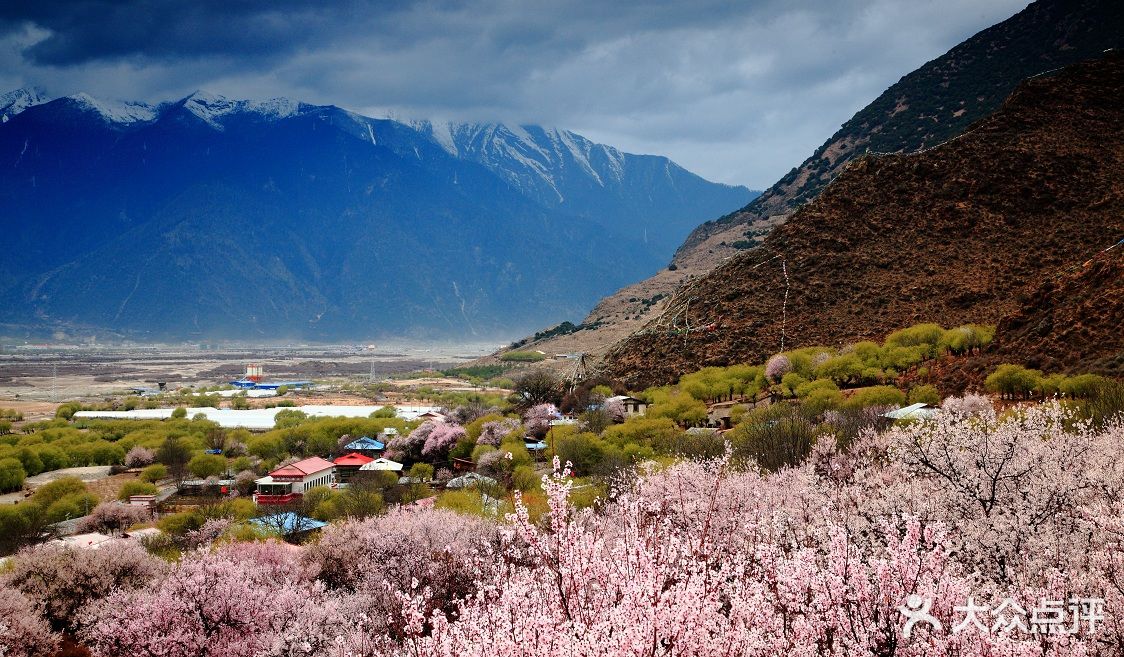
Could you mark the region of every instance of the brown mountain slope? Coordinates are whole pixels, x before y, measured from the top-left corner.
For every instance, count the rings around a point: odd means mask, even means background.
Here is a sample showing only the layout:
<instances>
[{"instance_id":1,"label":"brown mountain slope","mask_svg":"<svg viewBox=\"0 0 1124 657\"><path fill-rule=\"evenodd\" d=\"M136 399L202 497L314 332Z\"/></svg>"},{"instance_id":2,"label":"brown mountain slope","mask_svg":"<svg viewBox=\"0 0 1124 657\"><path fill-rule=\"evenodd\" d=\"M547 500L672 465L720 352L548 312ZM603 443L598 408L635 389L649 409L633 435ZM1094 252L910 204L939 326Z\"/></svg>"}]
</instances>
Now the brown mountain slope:
<instances>
[{"instance_id":1,"label":"brown mountain slope","mask_svg":"<svg viewBox=\"0 0 1124 657\"><path fill-rule=\"evenodd\" d=\"M1074 264L1080 264L1124 235L1124 57L1117 53L1023 82L999 111L960 137L936 148L910 155L866 156L855 161L817 198L768 235L759 249L743 254L681 289L657 321L608 352L606 369L632 384L667 382L706 365L760 360L783 347L841 343L879 337L896 328L927 320L949 325L971 322L995 322L1021 309L1017 296Z\"/></svg>"},{"instance_id":2,"label":"brown mountain slope","mask_svg":"<svg viewBox=\"0 0 1124 657\"><path fill-rule=\"evenodd\" d=\"M1098 56L1106 49L1124 45L1124 4L1114 0L1038 0L1011 18L982 31L902 78L848 121L810 157L740 211L700 226L686 241L675 257L684 259L721 232L731 244L741 235L730 230L751 225L772 216L786 215L813 198L855 158L867 153L915 152L945 142L996 110L1024 78Z\"/></svg>"},{"instance_id":3,"label":"brown mountain slope","mask_svg":"<svg viewBox=\"0 0 1124 657\"><path fill-rule=\"evenodd\" d=\"M743 250L757 245L772 228L784 222L797 207L811 200L855 158L868 152L914 152L948 140L997 109L1019 82L1032 75L1095 57L1107 48L1124 46L1124 4L1118 0L1038 0L1016 15L969 38L945 54L906 75L848 121L812 155L744 209L698 227L674 256L674 270L663 270L602 300L582 323L594 327L565 336L537 342L534 347L550 353L578 351L600 353L617 340L641 328L667 301L662 301L686 281L702 276Z\"/></svg>"},{"instance_id":4,"label":"brown mountain slope","mask_svg":"<svg viewBox=\"0 0 1124 657\"><path fill-rule=\"evenodd\" d=\"M1051 277L1027 299L1024 306L1002 320L998 326L995 352L1001 361L1022 363L1050 372L1092 372L1114 376L1124 376L1124 242L1070 271Z\"/></svg>"}]
</instances>

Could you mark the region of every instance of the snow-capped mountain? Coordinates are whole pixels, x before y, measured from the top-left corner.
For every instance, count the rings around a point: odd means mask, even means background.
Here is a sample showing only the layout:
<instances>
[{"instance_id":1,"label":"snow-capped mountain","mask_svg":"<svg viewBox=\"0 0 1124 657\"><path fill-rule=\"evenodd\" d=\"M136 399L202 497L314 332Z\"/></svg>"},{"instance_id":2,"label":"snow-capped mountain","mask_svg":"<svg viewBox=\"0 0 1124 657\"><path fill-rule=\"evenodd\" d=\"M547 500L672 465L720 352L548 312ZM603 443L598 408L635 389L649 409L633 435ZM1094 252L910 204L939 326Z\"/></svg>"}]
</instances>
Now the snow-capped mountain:
<instances>
[{"instance_id":1,"label":"snow-capped mountain","mask_svg":"<svg viewBox=\"0 0 1124 657\"><path fill-rule=\"evenodd\" d=\"M19 89L0 95L0 123L6 122L12 117L30 107L47 102L49 98L43 89L36 87Z\"/></svg>"},{"instance_id":2,"label":"snow-capped mountain","mask_svg":"<svg viewBox=\"0 0 1124 657\"><path fill-rule=\"evenodd\" d=\"M698 201L707 197L712 184L687 171L665 157L626 154L611 146L595 143L578 134L565 130L528 125L437 123L423 121L412 124L415 128L432 139L452 155L486 166L509 183L544 206L563 210L574 215L608 223L622 222L622 226L661 253L671 253L683 236L684 217L695 217L700 222L714 217L718 208ZM628 223L630 218L640 218L636 223Z\"/></svg>"},{"instance_id":3,"label":"snow-capped mountain","mask_svg":"<svg viewBox=\"0 0 1124 657\"><path fill-rule=\"evenodd\" d=\"M201 92L164 103L113 102L78 94L47 101L42 93L23 90L3 95L6 120L0 124L0 159L10 172L0 178L0 226L9 238L11 257L0 263L0 332L32 331L51 326L88 327L153 335L355 337L411 331L452 334L509 332L578 315L591 301L663 265L680 239L700 220L742 207L751 197L749 190L706 182L663 157L626 154L563 130L493 124L404 123L286 99L234 100Z\"/></svg>"}]
</instances>

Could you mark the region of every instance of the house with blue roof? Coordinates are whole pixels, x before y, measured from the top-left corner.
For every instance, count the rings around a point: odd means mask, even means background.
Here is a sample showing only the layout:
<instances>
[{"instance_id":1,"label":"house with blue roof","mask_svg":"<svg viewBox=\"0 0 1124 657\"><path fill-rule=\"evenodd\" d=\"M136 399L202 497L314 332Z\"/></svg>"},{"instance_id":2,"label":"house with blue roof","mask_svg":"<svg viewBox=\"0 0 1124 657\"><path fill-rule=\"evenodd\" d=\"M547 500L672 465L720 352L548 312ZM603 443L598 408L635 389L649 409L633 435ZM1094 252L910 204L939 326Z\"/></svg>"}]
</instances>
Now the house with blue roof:
<instances>
[{"instance_id":1,"label":"house with blue roof","mask_svg":"<svg viewBox=\"0 0 1124 657\"><path fill-rule=\"evenodd\" d=\"M365 455L369 452L382 452L385 448L385 444L378 440L369 436L363 436L345 445L344 449L350 452L357 452Z\"/></svg>"}]
</instances>

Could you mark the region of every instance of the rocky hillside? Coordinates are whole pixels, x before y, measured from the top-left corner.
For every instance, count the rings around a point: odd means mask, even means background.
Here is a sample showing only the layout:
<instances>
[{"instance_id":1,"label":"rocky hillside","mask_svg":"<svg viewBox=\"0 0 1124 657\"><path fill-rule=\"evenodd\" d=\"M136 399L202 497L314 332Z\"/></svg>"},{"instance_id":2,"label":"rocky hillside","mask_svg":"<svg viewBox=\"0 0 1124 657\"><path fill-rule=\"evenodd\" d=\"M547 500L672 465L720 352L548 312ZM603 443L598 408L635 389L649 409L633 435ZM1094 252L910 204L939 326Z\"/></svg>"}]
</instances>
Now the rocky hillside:
<instances>
[{"instance_id":1,"label":"rocky hillside","mask_svg":"<svg viewBox=\"0 0 1124 657\"><path fill-rule=\"evenodd\" d=\"M999 361L1023 363L1048 372L1090 371L1101 374L1124 377L1124 238L1120 243L1081 264L1051 276L1034 292L1019 300L1021 307L998 324L995 353Z\"/></svg>"},{"instance_id":2,"label":"rocky hillside","mask_svg":"<svg viewBox=\"0 0 1124 657\"><path fill-rule=\"evenodd\" d=\"M199 93L168 103L109 102L81 94L51 100L33 89L0 96L0 229L5 237L0 267L0 333L32 337L58 331L147 339L198 338L334 340L403 335L479 339L532 329L558 317L577 317L602 296L661 267L682 237L705 216L739 207L753 197L748 189L707 182L663 157L626 154L568 131L531 126L407 124L284 99L246 101Z\"/></svg>"},{"instance_id":3,"label":"rocky hillside","mask_svg":"<svg viewBox=\"0 0 1124 657\"><path fill-rule=\"evenodd\" d=\"M996 323L1022 313L1033 316L1052 302L1033 293L1046 280L1082 263L1124 237L1124 104L1119 102L1124 82L1124 55L1115 53L1029 80L1019 86L999 111L955 140L920 153L872 156L857 159L816 199L766 236L760 248L735 258L680 290L659 318L609 352L607 369L634 384L665 382L707 365L760 360L784 348L878 338L897 328L928 320L950 325L969 322ZM1114 345L1110 327L1097 322L1078 329L1090 344ZM1039 344L1013 320L1005 325L1013 346L1023 339L1029 351ZM1038 298L1043 308L1024 306Z\"/></svg>"},{"instance_id":4,"label":"rocky hillside","mask_svg":"<svg viewBox=\"0 0 1124 657\"><path fill-rule=\"evenodd\" d=\"M812 199L854 159L866 153L914 152L937 145L963 132L971 124L994 112L1022 79L1100 55L1105 49L1124 47L1124 4L1110 0L1038 0L1016 15L971 37L940 57L908 74L841 126L839 130L803 162L744 209L700 226L682 246L676 258L683 258L721 232L729 246L740 238L754 241L753 224L777 215L786 215Z\"/></svg>"},{"instance_id":5,"label":"rocky hillside","mask_svg":"<svg viewBox=\"0 0 1124 657\"><path fill-rule=\"evenodd\" d=\"M774 227L784 222L797 207L812 200L854 159L866 153L910 153L939 144L963 132L967 126L991 114L1024 78L1098 56L1107 48L1124 48L1124 4L1113 0L1038 0L1016 15L971 37L940 57L909 73L848 121L812 155L743 209L699 226L675 253L672 270L663 270L602 300L590 313L584 325L598 327L539 345L545 351L601 351L614 341L640 328L661 306L644 302L670 297L683 282L701 276L742 251L756 247Z\"/></svg>"}]
</instances>

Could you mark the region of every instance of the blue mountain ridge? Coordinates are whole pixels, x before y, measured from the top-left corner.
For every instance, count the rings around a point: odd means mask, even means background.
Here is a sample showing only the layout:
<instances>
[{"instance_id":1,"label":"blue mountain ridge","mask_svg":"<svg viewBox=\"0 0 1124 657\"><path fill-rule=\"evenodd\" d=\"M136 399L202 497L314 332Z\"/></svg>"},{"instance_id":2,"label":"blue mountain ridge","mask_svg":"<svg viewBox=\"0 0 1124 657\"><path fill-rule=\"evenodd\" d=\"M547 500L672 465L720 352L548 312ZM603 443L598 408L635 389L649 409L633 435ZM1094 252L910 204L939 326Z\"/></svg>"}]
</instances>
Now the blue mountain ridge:
<instances>
[{"instance_id":1,"label":"blue mountain ridge","mask_svg":"<svg viewBox=\"0 0 1124 657\"><path fill-rule=\"evenodd\" d=\"M20 90L0 97L0 224L8 245L0 262L0 334L32 336L59 329L145 339L344 339L398 335L434 337L504 336L579 315L600 297L658 269L697 223L743 206L754 197L748 189L705 181L664 157L626 154L568 131L531 126L396 121L366 117L343 109L286 100L244 101L201 93L158 105L102 101L83 94L49 100L41 90Z\"/></svg>"}]
</instances>

